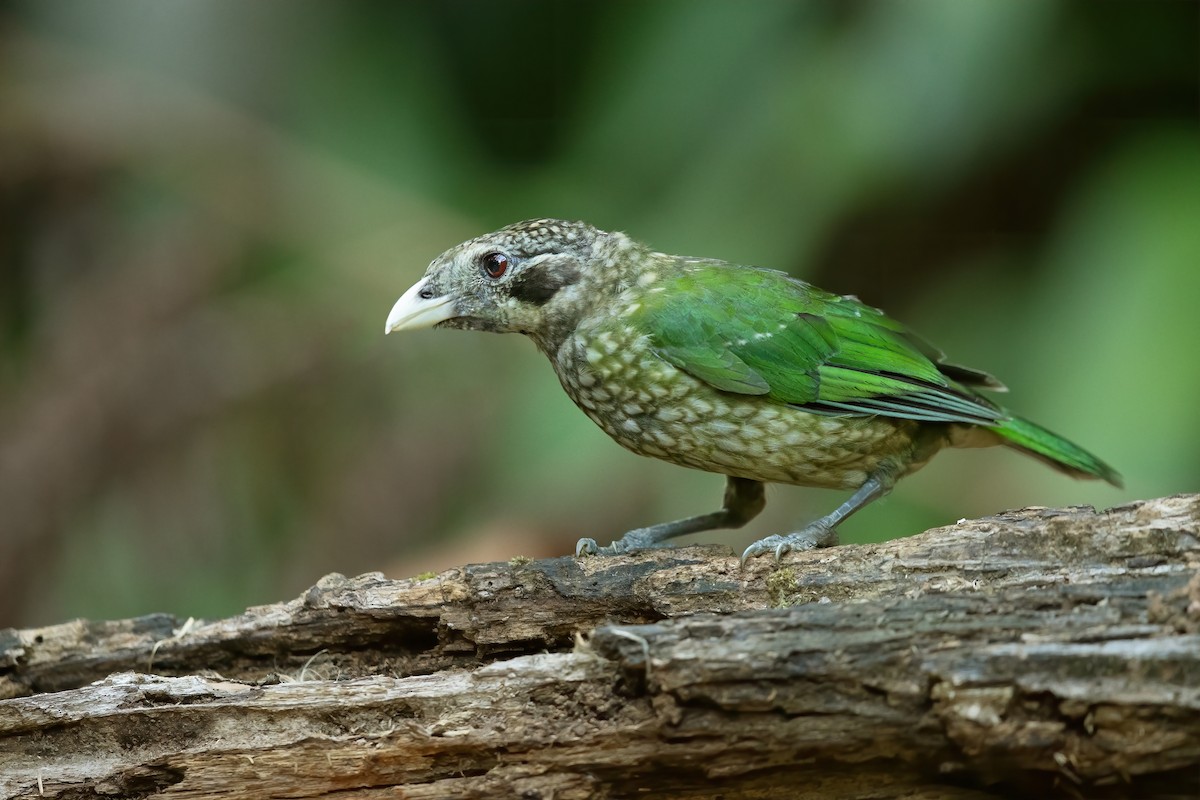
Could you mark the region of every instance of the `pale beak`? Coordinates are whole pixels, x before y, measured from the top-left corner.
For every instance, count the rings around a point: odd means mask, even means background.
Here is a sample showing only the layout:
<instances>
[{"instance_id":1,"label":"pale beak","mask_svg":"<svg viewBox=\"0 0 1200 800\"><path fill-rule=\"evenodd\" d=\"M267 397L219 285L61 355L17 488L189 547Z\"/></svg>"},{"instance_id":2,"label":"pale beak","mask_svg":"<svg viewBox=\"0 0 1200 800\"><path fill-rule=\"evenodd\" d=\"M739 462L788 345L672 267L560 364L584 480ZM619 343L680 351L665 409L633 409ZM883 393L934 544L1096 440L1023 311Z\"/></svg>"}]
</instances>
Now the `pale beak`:
<instances>
[{"instance_id":1,"label":"pale beak","mask_svg":"<svg viewBox=\"0 0 1200 800\"><path fill-rule=\"evenodd\" d=\"M428 298L421 297L429 279L423 278L403 294L395 304L388 316L385 327L385 334L399 330L410 330L431 327L438 323L456 316L454 309L454 298L450 295Z\"/></svg>"}]
</instances>

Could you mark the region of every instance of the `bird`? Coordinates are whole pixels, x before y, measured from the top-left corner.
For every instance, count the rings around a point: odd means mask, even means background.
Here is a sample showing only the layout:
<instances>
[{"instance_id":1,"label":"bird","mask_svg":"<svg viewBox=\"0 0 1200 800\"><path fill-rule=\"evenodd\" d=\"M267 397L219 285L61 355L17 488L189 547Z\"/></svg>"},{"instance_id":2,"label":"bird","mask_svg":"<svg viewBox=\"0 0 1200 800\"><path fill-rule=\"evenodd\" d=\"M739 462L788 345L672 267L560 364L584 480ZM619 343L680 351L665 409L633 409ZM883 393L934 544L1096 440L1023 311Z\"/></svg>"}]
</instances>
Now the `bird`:
<instances>
[{"instance_id":1,"label":"bird","mask_svg":"<svg viewBox=\"0 0 1200 800\"><path fill-rule=\"evenodd\" d=\"M771 552L777 562L785 553L837 545L837 526L945 449L1003 445L1034 457L1068 475L1122 485L1121 476L1104 461L1070 441L1004 409L983 392L1007 390L992 374L945 360L944 354L882 311L851 296L827 292L782 271L658 252L621 232L604 231L582 221L542 218L522 221L456 245L433 259L422 278L398 298L387 317L384 333L433 327L524 334L546 355L569 398L612 439L631 452L727 477L722 506L717 511L631 530L605 547L592 538L579 539L575 556L625 553L659 546L681 535L745 525L765 507L765 484L778 483L849 491L851 496L831 512L794 531L762 538L745 549L740 562Z\"/></svg>"}]
</instances>

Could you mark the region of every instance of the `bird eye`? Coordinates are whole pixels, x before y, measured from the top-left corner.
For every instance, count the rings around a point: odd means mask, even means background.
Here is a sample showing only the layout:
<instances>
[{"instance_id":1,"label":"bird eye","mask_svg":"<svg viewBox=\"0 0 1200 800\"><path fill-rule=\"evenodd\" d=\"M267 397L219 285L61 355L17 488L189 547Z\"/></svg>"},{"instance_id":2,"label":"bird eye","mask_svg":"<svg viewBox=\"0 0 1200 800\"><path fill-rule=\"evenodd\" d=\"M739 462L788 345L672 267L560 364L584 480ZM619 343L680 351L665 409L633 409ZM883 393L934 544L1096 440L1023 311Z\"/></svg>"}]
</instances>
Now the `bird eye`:
<instances>
[{"instance_id":1,"label":"bird eye","mask_svg":"<svg viewBox=\"0 0 1200 800\"><path fill-rule=\"evenodd\" d=\"M483 256L481 261L482 267L487 276L493 279L498 279L504 275L508 269L510 264L510 260L508 256L502 253L494 252Z\"/></svg>"}]
</instances>

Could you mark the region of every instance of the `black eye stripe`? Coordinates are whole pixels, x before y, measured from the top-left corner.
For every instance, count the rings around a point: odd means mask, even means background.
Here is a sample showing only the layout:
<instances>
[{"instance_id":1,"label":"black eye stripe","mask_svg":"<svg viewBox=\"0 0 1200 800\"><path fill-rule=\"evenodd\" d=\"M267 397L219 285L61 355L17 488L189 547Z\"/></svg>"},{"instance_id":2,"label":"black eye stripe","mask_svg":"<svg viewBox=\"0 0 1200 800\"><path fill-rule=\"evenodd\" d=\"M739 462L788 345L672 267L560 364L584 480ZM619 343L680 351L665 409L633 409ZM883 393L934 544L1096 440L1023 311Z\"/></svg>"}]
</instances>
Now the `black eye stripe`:
<instances>
[{"instance_id":1,"label":"black eye stripe","mask_svg":"<svg viewBox=\"0 0 1200 800\"><path fill-rule=\"evenodd\" d=\"M543 266L535 266L522 272L514 277L508 287L509 294L518 301L539 306L544 305L561 289L576 282L580 276L577 270L567 267L547 265Z\"/></svg>"}]
</instances>

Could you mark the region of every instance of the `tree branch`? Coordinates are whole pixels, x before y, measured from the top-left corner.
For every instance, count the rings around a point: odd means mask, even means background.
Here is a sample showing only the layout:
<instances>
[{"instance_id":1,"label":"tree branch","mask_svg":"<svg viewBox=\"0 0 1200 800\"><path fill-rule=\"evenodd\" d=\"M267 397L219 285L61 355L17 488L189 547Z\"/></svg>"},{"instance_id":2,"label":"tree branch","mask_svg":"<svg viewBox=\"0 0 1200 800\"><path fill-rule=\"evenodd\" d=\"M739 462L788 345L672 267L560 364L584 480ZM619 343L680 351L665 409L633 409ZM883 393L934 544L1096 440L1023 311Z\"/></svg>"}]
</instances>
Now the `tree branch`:
<instances>
[{"instance_id":1,"label":"tree branch","mask_svg":"<svg viewBox=\"0 0 1200 800\"><path fill-rule=\"evenodd\" d=\"M641 793L693 797L991 797L1021 791L1068 796L1187 796L1200 787L1200 495L1181 495L1110 509L1029 509L941 528L904 540L791 555L780 566L761 558L742 571L725 548L693 547L603 558L526 561L468 566L422 581L329 575L299 598L223 620L182 623L164 614L114 622L80 622L0 634L0 704L0 797L144 796L169 790L191 796L317 797L337 790L349 797L430 797L602 797Z\"/></svg>"}]
</instances>

